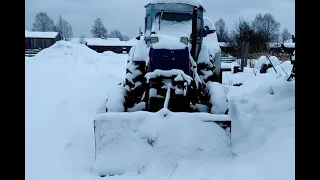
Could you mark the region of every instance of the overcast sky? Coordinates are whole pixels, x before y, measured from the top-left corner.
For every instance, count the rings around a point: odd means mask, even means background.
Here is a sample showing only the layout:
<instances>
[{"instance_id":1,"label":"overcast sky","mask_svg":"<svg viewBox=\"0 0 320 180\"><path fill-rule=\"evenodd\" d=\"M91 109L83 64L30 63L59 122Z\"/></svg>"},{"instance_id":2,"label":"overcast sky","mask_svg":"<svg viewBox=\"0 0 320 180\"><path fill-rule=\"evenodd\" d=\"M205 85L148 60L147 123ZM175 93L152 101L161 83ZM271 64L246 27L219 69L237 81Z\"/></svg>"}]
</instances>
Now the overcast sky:
<instances>
[{"instance_id":1,"label":"overcast sky","mask_svg":"<svg viewBox=\"0 0 320 180\"><path fill-rule=\"evenodd\" d=\"M35 18L36 12L45 12L56 22L60 13L72 26L74 37L78 37L84 33L87 37L91 37L90 29L96 17L100 17L108 31L118 29L124 34L132 38L138 35L139 27L144 28L144 19L145 11L144 6L151 0L25 0L25 25L27 30L31 30ZM237 20L241 17L252 21L257 13L272 13L277 21L281 23L280 31L281 30L286 27L293 35L295 31L295 0L202 0L207 12L204 14L215 22L219 17L224 19L228 28L232 28L235 20Z\"/></svg>"}]
</instances>

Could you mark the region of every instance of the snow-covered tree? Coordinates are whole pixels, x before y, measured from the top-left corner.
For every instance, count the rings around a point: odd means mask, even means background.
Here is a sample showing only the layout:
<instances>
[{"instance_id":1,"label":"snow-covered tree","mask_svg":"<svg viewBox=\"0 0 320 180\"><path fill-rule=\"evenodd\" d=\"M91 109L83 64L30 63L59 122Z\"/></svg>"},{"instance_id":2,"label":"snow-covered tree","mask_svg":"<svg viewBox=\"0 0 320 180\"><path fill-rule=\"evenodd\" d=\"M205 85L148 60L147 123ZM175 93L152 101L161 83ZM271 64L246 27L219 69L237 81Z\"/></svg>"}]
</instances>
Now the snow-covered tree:
<instances>
[{"instance_id":1,"label":"snow-covered tree","mask_svg":"<svg viewBox=\"0 0 320 180\"><path fill-rule=\"evenodd\" d=\"M283 29L283 30L281 34L281 38L282 42L284 42L290 39L292 35L290 34L287 28Z\"/></svg>"},{"instance_id":2,"label":"snow-covered tree","mask_svg":"<svg viewBox=\"0 0 320 180\"><path fill-rule=\"evenodd\" d=\"M106 38L108 37L108 33L106 28L104 26L100 18L98 16L94 22L94 25L92 27L91 32L93 36L93 37L98 38Z\"/></svg>"},{"instance_id":3,"label":"snow-covered tree","mask_svg":"<svg viewBox=\"0 0 320 180\"><path fill-rule=\"evenodd\" d=\"M130 40L130 39L126 34L124 37L124 41L126 41Z\"/></svg>"},{"instance_id":4,"label":"snow-covered tree","mask_svg":"<svg viewBox=\"0 0 320 180\"><path fill-rule=\"evenodd\" d=\"M264 37L267 41L268 42L272 42L276 41L280 26L280 22L276 21L272 14L268 13L267 13L263 15L260 13L258 14L257 14L253 22L252 23L252 27L256 33L257 33L264 36Z\"/></svg>"},{"instance_id":5,"label":"snow-covered tree","mask_svg":"<svg viewBox=\"0 0 320 180\"><path fill-rule=\"evenodd\" d=\"M65 19L64 20L60 14L59 17L59 18L54 28L55 31L59 33L62 39L67 41L69 40L71 40L69 39L73 37L73 31L71 26Z\"/></svg>"},{"instance_id":6,"label":"snow-covered tree","mask_svg":"<svg viewBox=\"0 0 320 180\"><path fill-rule=\"evenodd\" d=\"M80 38L79 43L81 44L85 44L85 40L86 36L85 35L81 35Z\"/></svg>"},{"instance_id":7,"label":"snow-covered tree","mask_svg":"<svg viewBox=\"0 0 320 180\"><path fill-rule=\"evenodd\" d=\"M110 38L119 38L121 42L122 41L124 40L124 36L122 34L119 30L113 30L113 32L112 30L108 36Z\"/></svg>"},{"instance_id":8,"label":"snow-covered tree","mask_svg":"<svg viewBox=\"0 0 320 180\"><path fill-rule=\"evenodd\" d=\"M228 38L228 33L226 27L226 25L223 19L221 17L215 24L216 28L217 36L219 42L225 42Z\"/></svg>"}]
</instances>

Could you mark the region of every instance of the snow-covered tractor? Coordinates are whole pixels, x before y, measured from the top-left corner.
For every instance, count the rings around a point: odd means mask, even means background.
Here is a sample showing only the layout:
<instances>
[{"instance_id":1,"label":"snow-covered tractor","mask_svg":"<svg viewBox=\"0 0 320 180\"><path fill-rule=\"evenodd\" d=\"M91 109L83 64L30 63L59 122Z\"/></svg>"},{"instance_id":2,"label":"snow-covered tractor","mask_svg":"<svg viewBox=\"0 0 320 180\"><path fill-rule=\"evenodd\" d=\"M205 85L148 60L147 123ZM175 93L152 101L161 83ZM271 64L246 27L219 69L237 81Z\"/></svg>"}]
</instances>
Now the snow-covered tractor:
<instances>
[{"instance_id":1,"label":"snow-covered tractor","mask_svg":"<svg viewBox=\"0 0 320 180\"><path fill-rule=\"evenodd\" d=\"M95 171L103 176L113 171L110 164L97 167L103 161L108 161L108 148L112 148L123 135L130 138L136 135L129 135L127 131L145 131L150 128L140 125L155 122L167 124L166 128L170 130L170 122L175 121L182 123L187 123L191 121L197 121L211 127L213 131L217 132L213 138L228 137L217 144L224 143L226 139L230 141L231 131L231 120L228 115L228 107L225 89L222 83L221 58L221 51L218 43L214 25L210 19L203 17L205 10L201 2L196 0L178 1L155 0L146 5L145 29L143 34L138 39L138 43L130 50L127 63L125 80L108 94L106 105L106 113L99 114L95 119L96 165ZM155 139L144 136L140 139L145 139L147 143L153 147ZM194 127L198 134L203 133L201 129Z\"/></svg>"}]
</instances>

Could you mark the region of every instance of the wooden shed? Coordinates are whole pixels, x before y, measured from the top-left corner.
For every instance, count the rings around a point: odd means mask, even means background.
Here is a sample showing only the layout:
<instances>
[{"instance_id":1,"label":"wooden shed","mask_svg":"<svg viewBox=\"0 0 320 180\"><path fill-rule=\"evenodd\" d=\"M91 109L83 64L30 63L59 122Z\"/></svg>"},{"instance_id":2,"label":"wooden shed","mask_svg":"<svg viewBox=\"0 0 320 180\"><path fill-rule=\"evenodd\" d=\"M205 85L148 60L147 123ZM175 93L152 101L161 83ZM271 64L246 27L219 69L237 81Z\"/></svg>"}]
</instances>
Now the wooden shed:
<instances>
[{"instance_id":1,"label":"wooden shed","mask_svg":"<svg viewBox=\"0 0 320 180\"><path fill-rule=\"evenodd\" d=\"M58 32L41 32L29 31L25 30L25 49L40 49L40 50L51 46L56 42L60 40L61 40L61 38Z\"/></svg>"},{"instance_id":2,"label":"wooden shed","mask_svg":"<svg viewBox=\"0 0 320 180\"><path fill-rule=\"evenodd\" d=\"M117 38L109 38L105 39L97 38L86 38L86 40L85 41L87 46L91 49L99 53L102 53L106 51L111 51L115 53L121 54L124 53L128 53L133 46L134 46L136 42L128 41L121 41Z\"/></svg>"},{"instance_id":3,"label":"wooden shed","mask_svg":"<svg viewBox=\"0 0 320 180\"><path fill-rule=\"evenodd\" d=\"M229 46L227 42L218 42L219 44L219 48L220 46L221 51L227 54L231 53L233 50L233 48Z\"/></svg>"}]
</instances>

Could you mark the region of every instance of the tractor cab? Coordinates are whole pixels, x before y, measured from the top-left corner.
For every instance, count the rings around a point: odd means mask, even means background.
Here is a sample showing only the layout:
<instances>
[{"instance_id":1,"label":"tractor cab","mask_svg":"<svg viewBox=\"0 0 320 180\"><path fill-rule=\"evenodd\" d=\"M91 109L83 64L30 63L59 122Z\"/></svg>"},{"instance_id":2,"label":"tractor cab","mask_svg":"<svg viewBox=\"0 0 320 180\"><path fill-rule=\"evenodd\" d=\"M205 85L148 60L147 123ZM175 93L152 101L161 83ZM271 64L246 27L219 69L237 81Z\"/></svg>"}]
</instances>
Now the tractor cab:
<instances>
[{"instance_id":1,"label":"tractor cab","mask_svg":"<svg viewBox=\"0 0 320 180\"><path fill-rule=\"evenodd\" d=\"M186 74L191 75L191 66L189 59L190 51L191 49L191 55L195 61L197 59L201 49L201 44L203 39L206 35L215 32L204 26L204 22L203 18L204 8L200 5L177 3L158 3L162 1L157 1L157 3L150 3L145 6L146 10L144 39L150 50L149 54L150 60L150 71L154 71L156 69L166 70L175 69L183 70ZM193 38L196 41L192 42Z\"/></svg>"}]
</instances>

